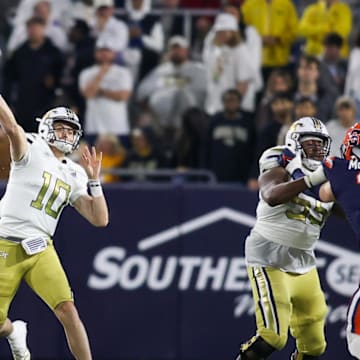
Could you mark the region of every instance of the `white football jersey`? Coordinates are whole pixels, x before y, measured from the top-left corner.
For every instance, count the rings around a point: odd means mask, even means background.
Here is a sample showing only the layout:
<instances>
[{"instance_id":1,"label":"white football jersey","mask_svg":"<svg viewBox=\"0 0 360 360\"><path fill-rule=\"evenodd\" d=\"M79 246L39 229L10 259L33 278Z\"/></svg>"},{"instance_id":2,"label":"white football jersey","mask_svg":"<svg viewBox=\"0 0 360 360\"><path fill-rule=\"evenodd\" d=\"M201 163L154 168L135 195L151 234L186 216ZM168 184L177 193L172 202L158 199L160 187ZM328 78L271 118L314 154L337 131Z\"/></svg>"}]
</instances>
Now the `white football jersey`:
<instances>
[{"instance_id":1,"label":"white football jersey","mask_svg":"<svg viewBox=\"0 0 360 360\"><path fill-rule=\"evenodd\" d=\"M0 236L10 236L22 238L33 236L45 236L50 237L54 234L61 212L66 205L74 203L79 196L87 194L87 176L83 168L68 158L61 160L56 158L46 141L36 134L26 134L29 145L25 155L19 162L12 162L10 173L5 194L1 201Z\"/></svg>"},{"instance_id":2,"label":"white football jersey","mask_svg":"<svg viewBox=\"0 0 360 360\"><path fill-rule=\"evenodd\" d=\"M321 229L327 217L330 213L333 203L326 203L318 200L308 191L300 194L287 203L271 207L262 198L260 193L260 199L257 208L257 220L253 229L264 238L276 243L289 247L304 250L314 250L315 242L319 238ZM260 174L267 170L279 166L278 159L285 146L278 146L269 149L264 152L259 161L260 170ZM306 174L310 173L306 168L302 167L302 171Z\"/></svg>"}]
</instances>

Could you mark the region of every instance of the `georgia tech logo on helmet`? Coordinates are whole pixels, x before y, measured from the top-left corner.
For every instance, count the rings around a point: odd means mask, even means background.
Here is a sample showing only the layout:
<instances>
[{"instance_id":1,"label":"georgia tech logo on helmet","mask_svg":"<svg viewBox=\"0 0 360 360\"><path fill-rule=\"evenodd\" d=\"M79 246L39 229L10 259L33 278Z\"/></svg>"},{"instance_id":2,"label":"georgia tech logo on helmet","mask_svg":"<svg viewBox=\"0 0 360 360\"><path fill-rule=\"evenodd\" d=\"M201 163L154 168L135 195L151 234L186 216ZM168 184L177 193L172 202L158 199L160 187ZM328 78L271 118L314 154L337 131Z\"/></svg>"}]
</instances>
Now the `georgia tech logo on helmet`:
<instances>
[{"instance_id":1,"label":"georgia tech logo on helmet","mask_svg":"<svg viewBox=\"0 0 360 360\"><path fill-rule=\"evenodd\" d=\"M297 121L295 122L291 125L291 126L289 130L290 132L294 132L296 131L298 127L304 127L304 125L301 121Z\"/></svg>"},{"instance_id":2,"label":"georgia tech logo on helmet","mask_svg":"<svg viewBox=\"0 0 360 360\"><path fill-rule=\"evenodd\" d=\"M53 111L54 110L51 110L47 111L45 115L43 117L44 120L49 118Z\"/></svg>"}]
</instances>

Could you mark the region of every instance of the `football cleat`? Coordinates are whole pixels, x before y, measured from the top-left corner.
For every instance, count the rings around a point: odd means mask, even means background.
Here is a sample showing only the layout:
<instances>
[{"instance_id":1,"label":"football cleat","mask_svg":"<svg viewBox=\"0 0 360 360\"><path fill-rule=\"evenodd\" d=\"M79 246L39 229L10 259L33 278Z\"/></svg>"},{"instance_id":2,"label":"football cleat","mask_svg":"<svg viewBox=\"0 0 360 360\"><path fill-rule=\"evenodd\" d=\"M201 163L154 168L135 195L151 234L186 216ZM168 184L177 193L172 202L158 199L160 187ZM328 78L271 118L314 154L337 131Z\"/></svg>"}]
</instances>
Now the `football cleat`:
<instances>
[{"instance_id":1,"label":"football cleat","mask_svg":"<svg viewBox=\"0 0 360 360\"><path fill-rule=\"evenodd\" d=\"M7 338L9 343L14 360L30 360L31 358L29 348L28 350L26 342L27 330L27 325L23 320L18 320L13 322L13 326L14 330Z\"/></svg>"}]
</instances>

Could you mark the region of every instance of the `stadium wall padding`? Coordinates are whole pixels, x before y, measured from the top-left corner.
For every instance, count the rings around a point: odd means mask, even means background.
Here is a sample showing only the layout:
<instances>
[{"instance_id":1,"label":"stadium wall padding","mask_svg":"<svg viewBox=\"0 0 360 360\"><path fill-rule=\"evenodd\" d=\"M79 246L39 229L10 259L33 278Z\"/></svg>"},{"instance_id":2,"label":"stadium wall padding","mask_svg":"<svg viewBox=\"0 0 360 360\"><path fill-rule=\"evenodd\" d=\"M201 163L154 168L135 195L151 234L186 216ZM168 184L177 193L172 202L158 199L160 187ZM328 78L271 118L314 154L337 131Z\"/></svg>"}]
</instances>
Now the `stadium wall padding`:
<instances>
[{"instance_id":1,"label":"stadium wall padding","mask_svg":"<svg viewBox=\"0 0 360 360\"><path fill-rule=\"evenodd\" d=\"M231 360L235 358L240 344L254 334L255 324L251 294L244 261L244 241L254 221L258 195L238 186L214 185L160 185L115 184L104 186L110 209L110 225L106 228L94 228L83 219L69 206L62 215L54 241L70 281L79 312L88 330L94 360ZM326 330L328 345L324 360L351 359L347 351L344 336L344 323L348 301L358 285L360 269L358 246L346 222L330 216L316 250L323 289L326 294L329 307ZM33 359L71 359L61 326L46 305L24 284L20 289L10 309L10 318L27 320L29 332L28 341ZM295 343L289 336L288 346L270 359L288 360ZM7 342L3 339L0 343L0 359L11 358Z\"/></svg>"}]
</instances>

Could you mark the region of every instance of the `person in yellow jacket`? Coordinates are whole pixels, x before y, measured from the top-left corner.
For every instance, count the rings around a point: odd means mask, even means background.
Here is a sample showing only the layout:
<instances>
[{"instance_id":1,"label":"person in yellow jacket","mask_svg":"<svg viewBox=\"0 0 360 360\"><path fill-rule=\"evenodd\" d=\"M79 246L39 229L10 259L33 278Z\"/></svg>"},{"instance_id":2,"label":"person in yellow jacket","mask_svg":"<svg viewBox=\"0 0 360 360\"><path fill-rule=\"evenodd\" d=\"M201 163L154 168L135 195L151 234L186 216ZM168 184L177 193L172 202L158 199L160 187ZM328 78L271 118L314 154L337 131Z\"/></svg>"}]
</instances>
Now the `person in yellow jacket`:
<instances>
[{"instance_id":1,"label":"person in yellow jacket","mask_svg":"<svg viewBox=\"0 0 360 360\"><path fill-rule=\"evenodd\" d=\"M352 15L350 7L347 4L340 0L317 0L319 1L306 7L300 21L299 28L299 36L306 38L305 52L310 55L317 56L321 55L323 51L323 38L329 33L336 33L342 37L344 42L341 51L342 57L347 58L349 51L348 38L352 28Z\"/></svg>"},{"instance_id":2,"label":"person in yellow jacket","mask_svg":"<svg viewBox=\"0 0 360 360\"><path fill-rule=\"evenodd\" d=\"M297 35L298 21L298 17L293 2L289 0L245 0L241 8L245 23L255 27L262 38L263 45L262 58L262 66L265 71L265 75L270 72L272 68L284 67L288 65L290 61L290 49Z\"/></svg>"}]
</instances>

